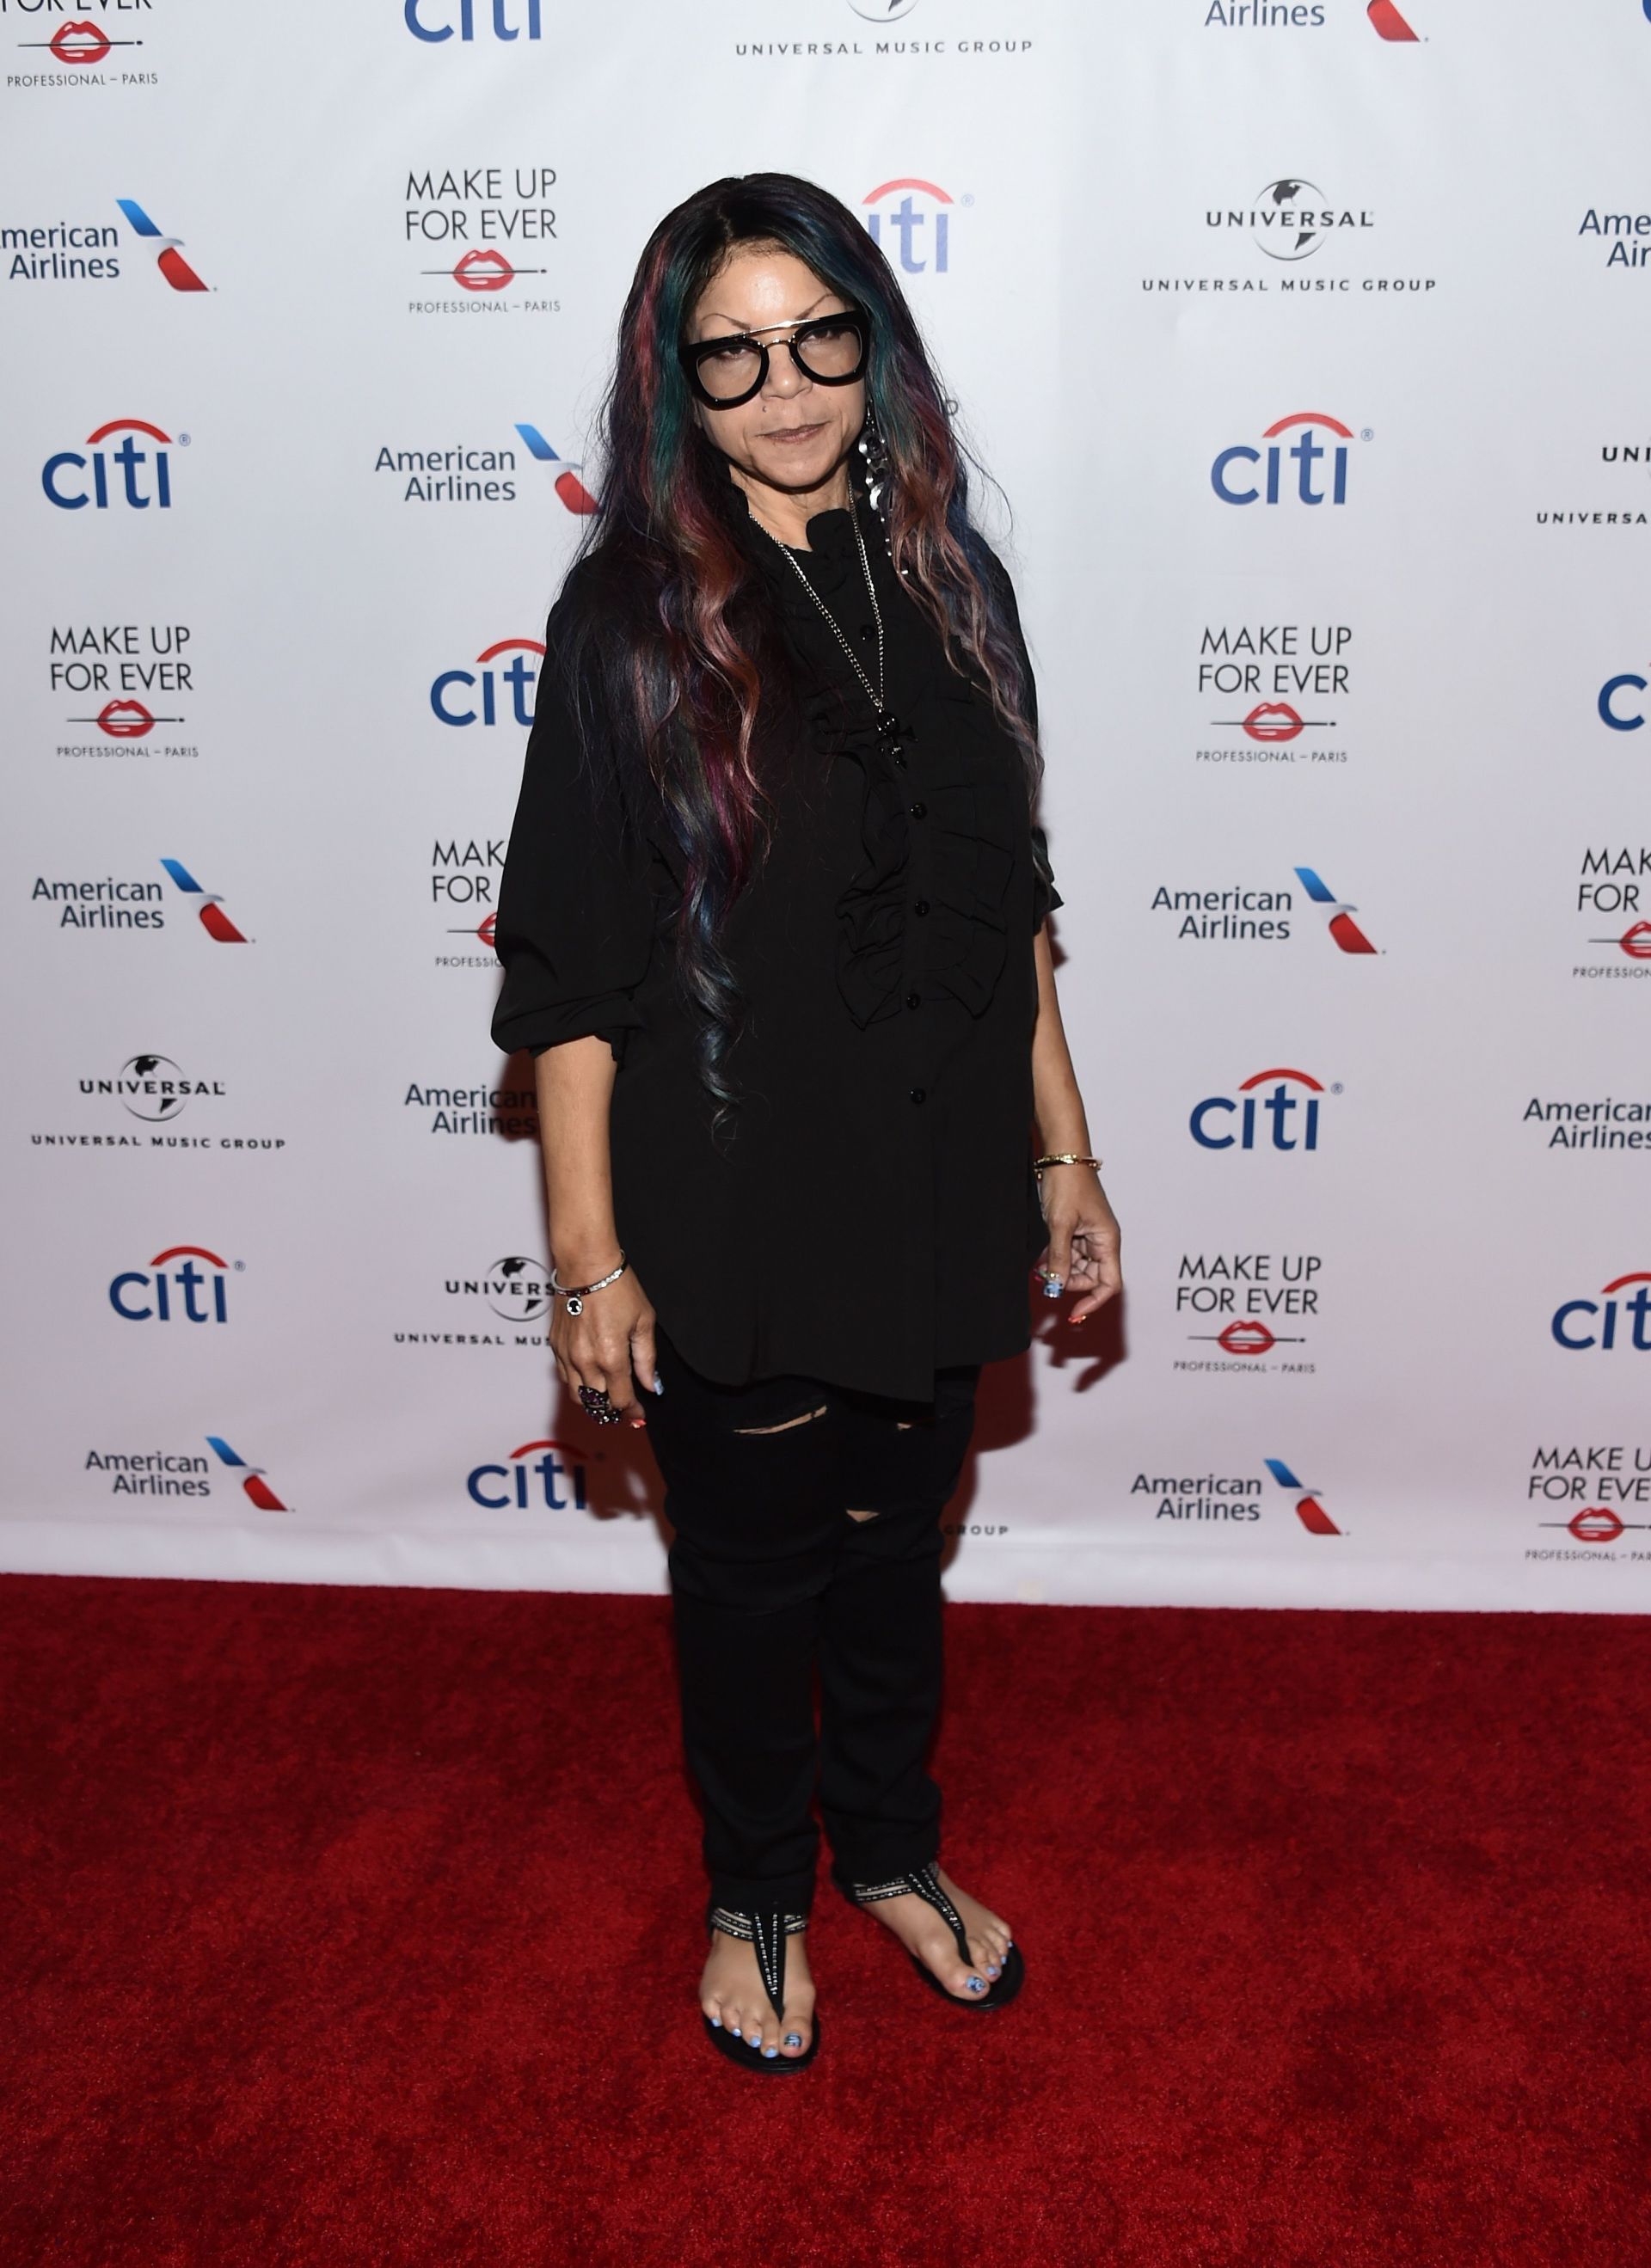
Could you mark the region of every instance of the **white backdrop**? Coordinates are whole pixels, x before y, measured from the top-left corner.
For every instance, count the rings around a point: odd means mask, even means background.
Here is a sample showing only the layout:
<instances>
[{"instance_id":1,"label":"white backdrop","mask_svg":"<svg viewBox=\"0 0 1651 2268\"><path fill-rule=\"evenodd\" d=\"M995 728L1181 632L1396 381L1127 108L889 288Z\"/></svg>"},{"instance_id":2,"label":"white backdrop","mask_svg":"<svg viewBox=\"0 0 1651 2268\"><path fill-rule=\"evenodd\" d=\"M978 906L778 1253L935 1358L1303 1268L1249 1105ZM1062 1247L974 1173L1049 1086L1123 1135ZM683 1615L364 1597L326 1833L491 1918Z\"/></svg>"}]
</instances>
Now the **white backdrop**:
<instances>
[{"instance_id":1,"label":"white backdrop","mask_svg":"<svg viewBox=\"0 0 1651 2268\"><path fill-rule=\"evenodd\" d=\"M1261 6L1198 0L653 0L615 12L542 0L317 0L228 12L203 0L2 0L7 836L3 902L13 1010L4 1140L15 1223L2 1563L16 1569L642 1589L663 1581L648 1460L559 1407L542 1343L544 1236L525 1069L492 1053L487 914L513 802L545 610L578 536L584 437L635 255L664 209L717 174L781 166L820 180L878 226L986 464L1041 677L1065 1015L1124 1233L1129 1296L1092 1349L1058 1329L990 1379L949 1584L973 1598L1641 1609L1651 1603L1651 671L1649 0L1354 0Z\"/></svg>"}]
</instances>

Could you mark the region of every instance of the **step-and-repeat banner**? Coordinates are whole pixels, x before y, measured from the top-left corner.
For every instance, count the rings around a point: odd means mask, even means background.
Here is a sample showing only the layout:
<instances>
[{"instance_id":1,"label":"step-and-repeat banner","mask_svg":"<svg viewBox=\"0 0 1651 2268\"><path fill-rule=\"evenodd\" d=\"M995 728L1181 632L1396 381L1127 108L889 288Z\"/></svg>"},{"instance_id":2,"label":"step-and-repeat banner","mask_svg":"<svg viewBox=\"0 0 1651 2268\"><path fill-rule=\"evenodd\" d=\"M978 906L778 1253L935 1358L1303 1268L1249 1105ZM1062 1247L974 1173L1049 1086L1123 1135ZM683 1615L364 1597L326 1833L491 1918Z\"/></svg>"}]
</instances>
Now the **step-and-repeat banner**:
<instances>
[{"instance_id":1,"label":"step-and-repeat banner","mask_svg":"<svg viewBox=\"0 0 1651 2268\"><path fill-rule=\"evenodd\" d=\"M1040 1317L1033 1353L990 1377L948 1580L972 1598L1637 1609L1651 1606L1651 0L649 0L611 11L558 0L0 0L4 739L10 1416L0 1564L21 1569L522 1587L657 1588L664 1564L646 1446L592 1431L554 1388L530 1065L492 1051L490 921L551 599L601 486L586 442L626 282L654 220L710 178L778 166L819 180L862 217L900 275L981 460L1040 672L1064 1008L1125 1239L1127 1301L1086 1336Z\"/></svg>"}]
</instances>

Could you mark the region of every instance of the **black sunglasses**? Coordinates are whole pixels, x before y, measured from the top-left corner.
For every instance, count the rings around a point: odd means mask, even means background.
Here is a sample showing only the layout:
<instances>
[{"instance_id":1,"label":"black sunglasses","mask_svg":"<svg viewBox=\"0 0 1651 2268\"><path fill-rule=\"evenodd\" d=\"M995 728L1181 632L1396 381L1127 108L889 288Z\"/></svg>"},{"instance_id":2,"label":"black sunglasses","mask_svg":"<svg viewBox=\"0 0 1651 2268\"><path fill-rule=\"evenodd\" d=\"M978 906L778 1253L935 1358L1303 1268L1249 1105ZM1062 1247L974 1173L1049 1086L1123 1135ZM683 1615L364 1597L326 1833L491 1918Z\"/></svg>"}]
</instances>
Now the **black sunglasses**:
<instances>
[{"instance_id":1,"label":"black sunglasses","mask_svg":"<svg viewBox=\"0 0 1651 2268\"><path fill-rule=\"evenodd\" d=\"M680 344L679 356L693 392L708 407L721 409L737 406L754 398L768 382L770 346L786 345L798 369L814 383L834 386L850 384L863 376L868 355L869 327L864 312L853 307L789 327L783 336L765 342L755 332ZM779 331L780 325L762 328Z\"/></svg>"}]
</instances>

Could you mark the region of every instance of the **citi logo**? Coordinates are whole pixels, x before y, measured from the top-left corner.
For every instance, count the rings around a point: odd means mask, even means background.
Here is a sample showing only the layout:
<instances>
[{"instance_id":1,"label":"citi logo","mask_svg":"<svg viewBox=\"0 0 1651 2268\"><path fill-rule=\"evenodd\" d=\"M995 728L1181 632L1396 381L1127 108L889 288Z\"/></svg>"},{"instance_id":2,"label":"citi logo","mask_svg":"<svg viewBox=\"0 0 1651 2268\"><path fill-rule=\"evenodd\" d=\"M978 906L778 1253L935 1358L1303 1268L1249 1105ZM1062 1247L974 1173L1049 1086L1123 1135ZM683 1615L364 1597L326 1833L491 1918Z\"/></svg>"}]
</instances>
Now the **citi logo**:
<instances>
[{"instance_id":1,"label":"citi logo","mask_svg":"<svg viewBox=\"0 0 1651 2268\"><path fill-rule=\"evenodd\" d=\"M128 1270L116 1275L108 1286L108 1299L114 1312L124 1320L225 1324L228 1320L226 1289L229 1263L205 1248L183 1246L166 1248L154 1257L144 1270ZM174 1261L183 1264L166 1272ZM205 1262L209 1274L195 1264Z\"/></svg>"},{"instance_id":2,"label":"citi logo","mask_svg":"<svg viewBox=\"0 0 1651 2268\"><path fill-rule=\"evenodd\" d=\"M579 1450L549 1438L529 1442L511 1452L505 1462L479 1464L468 1476L468 1492L474 1504L489 1510L545 1508L553 1511L586 1508L586 1468Z\"/></svg>"},{"instance_id":3,"label":"citi logo","mask_svg":"<svg viewBox=\"0 0 1651 2268\"><path fill-rule=\"evenodd\" d=\"M204 292L209 289L181 254L181 239L165 236L138 203L128 198L115 200L129 225L155 255L159 273L175 292Z\"/></svg>"},{"instance_id":4,"label":"citi logo","mask_svg":"<svg viewBox=\"0 0 1651 2268\"><path fill-rule=\"evenodd\" d=\"M244 943L248 941L224 909L219 895L204 891L179 860L163 857L160 862L175 886L196 908L201 925L214 941L226 943Z\"/></svg>"},{"instance_id":5,"label":"citi logo","mask_svg":"<svg viewBox=\"0 0 1651 2268\"><path fill-rule=\"evenodd\" d=\"M1574 1300L1562 1304L1552 1316L1551 1329L1555 1342L1568 1351L1614 1351L1620 1343L1638 1351L1651 1351L1651 1271L1634 1271L1609 1281L1596 1300ZM1636 1287L1629 1298L1618 1297L1630 1285Z\"/></svg>"},{"instance_id":6,"label":"citi logo","mask_svg":"<svg viewBox=\"0 0 1651 2268\"><path fill-rule=\"evenodd\" d=\"M1310 900L1327 917L1329 933L1342 953L1352 954L1374 954L1377 949L1369 942L1352 917L1357 908L1337 899L1315 870L1300 865L1294 870Z\"/></svg>"},{"instance_id":7,"label":"citi logo","mask_svg":"<svg viewBox=\"0 0 1651 2268\"><path fill-rule=\"evenodd\" d=\"M464 43L475 40L478 11L483 16L483 35L508 44L524 37L533 42L542 38L541 0L483 0L479 11L476 0L457 0L456 11L451 1L444 7L439 0L404 0L403 13L406 27L418 40L438 45L457 37Z\"/></svg>"},{"instance_id":8,"label":"citi logo","mask_svg":"<svg viewBox=\"0 0 1651 2268\"><path fill-rule=\"evenodd\" d=\"M512 718L516 725L527 729L534 722L531 689L536 681L537 668L527 657L542 659L545 650L542 642L527 639L504 639L483 649L471 668L447 670L438 676L430 688L430 704L439 722L462 728L479 723L490 727L498 721L498 684L508 687ZM506 653L512 657L508 664L496 670L491 665ZM480 688L480 715L473 697Z\"/></svg>"},{"instance_id":9,"label":"citi logo","mask_svg":"<svg viewBox=\"0 0 1651 2268\"><path fill-rule=\"evenodd\" d=\"M1370 0L1367 11L1369 20L1382 40L1397 42L1417 42L1418 37L1392 0Z\"/></svg>"},{"instance_id":10,"label":"citi logo","mask_svg":"<svg viewBox=\"0 0 1651 2268\"><path fill-rule=\"evenodd\" d=\"M1326 1091L1322 1082L1299 1071L1282 1067L1265 1070L1242 1081L1235 1096L1216 1096L1202 1100L1191 1111L1189 1130L1198 1145L1212 1150L1270 1148L1283 1152L1313 1152L1318 1146L1320 1098Z\"/></svg>"},{"instance_id":11,"label":"citi logo","mask_svg":"<svg viewBox=\"0 0 1651 2268\"><path fill-rule=\"evenodd\" d=\"M222 1437L207 1436L208 1443L220 1461L240 1477L243 1492L254 1506L263 1511L284 1513L290 1510L269 1485L263 1476L264 1469L249 1466Z\"/></svg>"},{"instance_id":12,"label":"citi logo","mask_svg":"<svg viewBox=\"0 0 1651 2268\"><path fill-rule=\"evenodd\" d=\"M100 425L83 445L92 456L75 451L60 452L49 458L41 471L42 488L49 502L64 510L77 510L92 504L101 511L122 502L133 510L169 509L172 503L169 451L174 445L171 438L156 425L139 419L119 419ZM118 446L105 451L104 444L114 434L124 436ZM140 435L158 445L151 452L138 446ZM175 446L188 446L189 436L181 433ZM119 481L111 482L110 466L118 469ZM91 494L87 493L85 475L91 474Z\"/></svg>"},{"instance_id":13,"label":"citi logo","mask_svg":"<svg viewBox=\"0 0 1651 2268\"><path fill-rule=\"evenodd\" d=\"M1297 1498L1294 1508L1303 1528L1310 1534L1317 1535L1338 1535L1341 1532L1319 1501L1317 1492L1303 1487L1288 1465L1278 1459L1268 1458L1264 1461L1274 1482Z\"/></svg>"},{"instance_id":14,"label":"citi logo","mask_svg":"<svg viewBox=\"0 0 1651 2268\"><path fill-rule=\"evenodd\" d=\"M1231 505L1278 504L1288 495L1305 505L1345 504L1347 494L1349 426L1325 413L1299 412L1281 418L1264 431L1264 451L1251 445L1235 445L1219 453L1211 468L1212 485L1220 501ZM1293 481L1286 482L1283 465L1286 456L1295 467ZM1261 486L1257 486L1250 468L1265 465ZM1279 438L1294 429L1301 429L1286 448ZM1321 470L1328 459L1329 490L1320 484ZM1314 437L1317 430L1332 438L1328 448Z\"/></svg>"},{"instance_id":15,"label":"citi logo","mask_svg":"<svg viewBox=\"0 0 1651 2268\"><path fill-rule=\"evenodd\" d=\"M556 495L569 512L579 517L593 515L599 509L597 502L578 477L579 467L563 460L533 424L519 423L515 429L537 462L560 465L553 483Z\"/></svg>"},{"instance_id":16,"label":"citi logo","mask_svg":"<svg viewBox=\"0 0 1651 2268\"><path fill-rule=\"evenodd\" d=\"M1609 679L1600 690L1597 702L1598 715L1607 726L1618 732L1630 732L1642 728L1646 721L1642 708L1636 707L1631 711L1622 705L1622 696L1629 692L1643 695L1647 689L1647 679L1643 675L1627 673ZM1651 0L1646 0L1647 8L1651 11Z\"/></svg>"},{"instance_id":17,"label":"citi logo","mask_svg":"<svg viewBox=\"0 0 1651 2268\"><path fill-rule=\"evenodd\" d=\"M907 274L947 273L949 266L949 217L955 200L938 185L912 176L888 180L866 195L866 225L870 235L899 269Z\"/></svg>"}]
</instances>

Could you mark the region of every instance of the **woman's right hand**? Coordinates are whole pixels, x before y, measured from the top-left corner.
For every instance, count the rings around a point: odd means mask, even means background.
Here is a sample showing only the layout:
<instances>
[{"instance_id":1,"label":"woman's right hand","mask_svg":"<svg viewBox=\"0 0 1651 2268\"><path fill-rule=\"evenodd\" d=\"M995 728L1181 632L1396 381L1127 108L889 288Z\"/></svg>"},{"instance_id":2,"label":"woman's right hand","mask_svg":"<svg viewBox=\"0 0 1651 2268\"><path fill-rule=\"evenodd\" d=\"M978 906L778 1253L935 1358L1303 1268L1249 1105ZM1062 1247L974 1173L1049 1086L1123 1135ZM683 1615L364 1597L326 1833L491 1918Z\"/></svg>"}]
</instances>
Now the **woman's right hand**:
<instances>
[{"instance_id":1,"label":"woman's right hand","mask_svg":"<svg viewBox=\"0 0 1651 2268\"><path fill-rule=\"evenodd\" d=\"M613 1284L585 1296L579 1314L570 1314L565 1301L556 1297L549 1336L558 1375L577 1399L581 1386L606 1393L615 1412L637 1427L645 1422L636 1390L638 1382L649 1392L658 1391L655 1349L655 1314L634 1271L629 1269ZM578 1280L590 1281L608 1270L601 1268Z\"/></svg>"}]
</instances>

